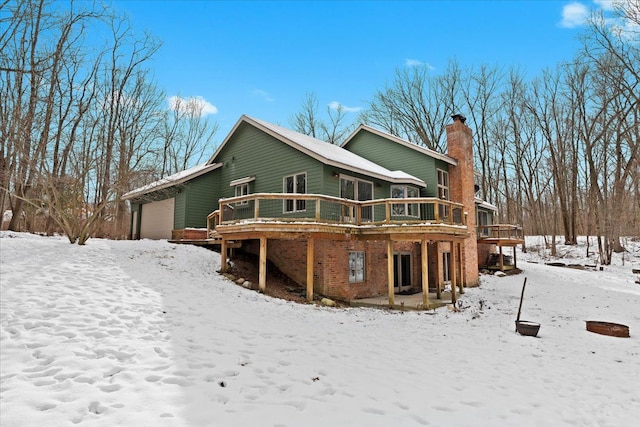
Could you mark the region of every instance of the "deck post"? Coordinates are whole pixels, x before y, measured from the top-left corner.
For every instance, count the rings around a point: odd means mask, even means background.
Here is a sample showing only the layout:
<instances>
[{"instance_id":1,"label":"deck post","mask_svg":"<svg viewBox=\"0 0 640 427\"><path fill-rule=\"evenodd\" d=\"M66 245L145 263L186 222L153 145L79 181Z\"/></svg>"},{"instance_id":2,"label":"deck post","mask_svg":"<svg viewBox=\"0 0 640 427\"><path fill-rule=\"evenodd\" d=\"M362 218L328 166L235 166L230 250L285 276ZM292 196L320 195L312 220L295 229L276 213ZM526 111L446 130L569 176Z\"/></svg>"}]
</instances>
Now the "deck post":
<instances>
[{"instance_id":1,"label":"deck post","mask_svg":"<svg viewBox=\"0 0 640 427\"><path fill-rule=\"evenodd\" d=\"M440 267L440 263L439 242L435 241L435 254L436 260L435 264L436 268L436 295L437 299L442 299L442 271Z\"/></svg>"},{"instance_id":2,"label":"deck post","mask_svg":"<svg viewBox=\"0 0 640 427\"><path fill-rule=\"evenodd\" d=\"M502 246L500 245L499 245L499 263L500 269L503 273L504 271L503 252Z\"/></svg>"},{"instance_id":3,"label":"deck post","mask_svg":"<svg viewBox=\"0 0 640 427\"><path fill-rule=\"evenodd\" d=\"M451 283L451 300L452 304L455 304L457 299L456 294L457 281L456 278L457 274L456 259L456 252L455 248L457 244L453 241L451 241L451 250L449 260L449 271Z\"/></svg>"},{"instance_id":4,"label":"deck post","mask_svg":"<svg viewBox=\"0 0 640 427\"><path fill-rule=\"evenodd\" d=\"M267 238L263 236L264 237L260 237L260 243L259 266L259 288L260 292L264 292L266 288L266 274L267 242Z\"/></svg>"},{"instance_id":5,"label":"deck post","mask_svg":"<svg viewBox=\"0 0 640 427\"><path fill-rule=\"evenodd\" d=\"M388 278L388 290L389 306L392 307L395 305L394 290L394 271L393 248L393 242L390 238L387 242L387 256Z\"/></svg>"},{"instance_id":6,"label":"deck post","mask_svg":"<svg viewBox=\"0 0 640 427\"><path fill-rule=\"evenodd\" d=\"M307 279L306 288L306 298L307 302L313 302L313 294L314 260L314 241L313 237L309 237L307 241L307 262L306 281Z\"/></svg>"},{"instance_id":7,"label":"deck post","mask_svg":"<svg viewBox=\"0 0 640 427\"><path fill-rule=\"evenodd\" d=\"M221 249L220 254L221 262L221 266L220 270L222 274L227 272L227 243L226 239L222 238L221 243Z\"/></svg>"},{"instance_id":8,"label":"deck post","mask_svg":"<svg viewBox=\"0 0 640 427\"><path fill-rule=\"evenodd\" d=\"M428 274L428 241L424 238L421 243L421 254L422 276L422 280L423 304L423 309L428 309L429 305L429 297Z\"/></svg>"},{"instance_id":9,"label":"deck post","mask_svg":"<svg viewBox=\"0 0 640 427\"><path fill-rule=\"evenodd\" d=\"M517 267L516 250L516 246L513 246L513 266L515 270Z\"/></svg>"},{"instance_id":10,"label":"deck post","mask_svg":"<svg viewBox=\"0 0 640 427\"><path fill-rule=\"evenodd\" d=\"M459 242L456 244L457 248L457 254L459 270L459 278L460 282L459 283L460 295L464 294L464 287L465 283L464 272L464 264L462 254L462 244L463 243Z\"/></svg>"}]
</instances>

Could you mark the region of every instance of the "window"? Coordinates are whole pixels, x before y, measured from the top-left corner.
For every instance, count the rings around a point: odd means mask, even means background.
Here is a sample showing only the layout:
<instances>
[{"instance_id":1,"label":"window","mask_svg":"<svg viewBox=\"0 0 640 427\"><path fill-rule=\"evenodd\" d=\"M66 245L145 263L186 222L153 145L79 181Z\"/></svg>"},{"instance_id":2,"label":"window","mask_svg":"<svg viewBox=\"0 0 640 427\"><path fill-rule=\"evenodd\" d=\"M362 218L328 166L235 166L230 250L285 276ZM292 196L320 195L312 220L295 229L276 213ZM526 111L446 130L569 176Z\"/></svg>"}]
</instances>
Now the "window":
<instances>
[{"instance_id":1,"label":"window","mask_svg":"<svg viewBox=\"0 0 640 427\"><path fill-rule=\"evenodd\" d=\"M352 200L362 201L373 200L373 183L368 181L359 180L348 176L341 176L340 181L340 197ZM361 221L366 222L373 220L373 211L372 206L361 207ZM354 215L346 210L343 213L343 220L349 218Z\"/></svg>"},{"instance_id":2,"label":"window","mask_svg":"<svg viewBox=\"0 0 640 427\"><path fill-rule=\"evenodd\" d=\"M438 190L438 198L445 200L449 200L449 183L448 172L438 169L437 174L438 184L437 182Z\"/></svg>"},{"instance_id":3,"label":"window","mask_svg":"<svg viewBox=\"0 0 640 427\"><path fill-rule=\"evenodd\" d=\"M391 188L391 198L415 198L419 197L419 192L418 188L410 186L392 185ZM418 204L402 203L392 204L392 215L397 215L418 216L419 214Z\"/></svg>"},{"instance_id":4,"label":"window","mask_svg":"<svg viewBox=\"0 0 640 427\"><path fill-rule=\"evenodd\" d=\"M449 200L449 183L448 172L440 169L437 170L438 188L438 197L442 200ZM439 204L439 215L440 219L448 219L450 215L449 209L449 205Z\"/></svg>"},{"instance_id":5,"label":"window","mask_svg":"<svg viewBox=\"0 0 640 427\"><path fill-rule=\"evenodd\" d=\"M235 197L245 196L249 194L249 183L255 180L255 176L248 176L233 180L229 182L230 187L234 187L234 193ZM249 202L247 200L243 201L237 202L233 205L238 206L248 205Z\"/></svg>"},{"instance_id":6,"label":"window","mask_svg":"<svg viewBox=\"0 0 640 427\"><path fill-rule=\"evenodd\" d=\"M306 173L293 175L284 177L283 184L283 193L302 194L306 194ZM296 200L290 199L284 201L284 212L295 212L304 211L306 208L306 200Z\"/></svg>"},{"instance_id":7,"label":"window","mask_svg":"<svg viewBox=\"0 0 640 427\"><path fill-rule=\"evenodd\" d=\"M246 195L250 194L249 193L249 184L247 183L243 183L245 184L240 184L235 186L235 196L238 197ZM235 203L236 207L237 206L247 205L249 201L245 200Z\"/></svg>"},{"instance_id":8,"label":"window","mask_svg":"<svg viewBox=\"0 0 640 427\"><path fill-rule=\"evenodd\" d=\"M361 251L356 252L349 252L349 283L363 282L365 279L365 252Z\"/></svg>"},{"instance_id":9,"label":"window","mask_svg":"<svg viewBox=\"0 0 640 427\"><path fill-rule=\"evenodd\" d=\"M484 237L490 235L490 230L487 226L491 225L490 220L491 216L490 212L478 208L477 213L477 225L479 230L479 234Z\"/></svg>"}]
</instances>

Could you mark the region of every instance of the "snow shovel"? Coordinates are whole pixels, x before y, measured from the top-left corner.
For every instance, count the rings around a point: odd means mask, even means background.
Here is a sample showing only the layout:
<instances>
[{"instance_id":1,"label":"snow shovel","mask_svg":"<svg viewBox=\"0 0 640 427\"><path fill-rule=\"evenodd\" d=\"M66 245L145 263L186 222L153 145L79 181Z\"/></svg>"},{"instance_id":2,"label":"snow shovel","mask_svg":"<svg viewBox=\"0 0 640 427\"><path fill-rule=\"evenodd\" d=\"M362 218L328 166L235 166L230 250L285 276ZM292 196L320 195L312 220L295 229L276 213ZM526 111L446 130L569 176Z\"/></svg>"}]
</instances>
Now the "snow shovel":
<instances>
[{"instance_id":1,"label":"snow shovel","mask_svg":"<svg viewBox=\"0 0 640 427\"><path fill-rule=\"evenodd\" d=\"M522 305L525 288L526 286L527 278L525 277L522 289L517 318L515 322L516 328L516 332L521 335L530 336L536 337L538 332L540 328L540 324L530 321L520 320L521 309Z\"/></svg>"}]
</instances>

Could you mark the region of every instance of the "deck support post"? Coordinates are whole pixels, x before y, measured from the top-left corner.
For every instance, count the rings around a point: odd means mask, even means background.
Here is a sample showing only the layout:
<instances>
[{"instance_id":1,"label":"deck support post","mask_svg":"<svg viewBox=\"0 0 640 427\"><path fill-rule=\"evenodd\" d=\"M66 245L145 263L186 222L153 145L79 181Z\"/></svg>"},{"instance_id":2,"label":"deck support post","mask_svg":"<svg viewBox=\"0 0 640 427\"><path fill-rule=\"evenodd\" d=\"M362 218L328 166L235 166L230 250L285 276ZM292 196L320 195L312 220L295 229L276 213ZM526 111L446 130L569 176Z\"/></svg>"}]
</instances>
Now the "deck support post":
<instances>
[{"instance_id":1,"label":"deck support post","mask_svg":"<svg viewBox=\"0 0 640 427\"><path fill-rule=\"evenodd\" d=\"M517 267L516 250L516 246L513 246L513 266L515 270Z\"/></svg>"},{"instance_id":2,"label":"deck support post","mask_svg":"<svg viewBox=\"0 0 640 427\"><path fill-rule=\"evenodd\" d=\"M442 271L440 267L440 261L439 242L435 242L435 256L436 276L435 274L436 280L436 298L441 300L442 296Z\"/></svg>"},{"instance_id":3,"label":"deck support post","mask_svg":"<svg viewBox=\"0 0 640 427\"><path fill-rule=\"evenodd\" d=\"M394 290L394 270L393 247L393 242L390 238L387 242L387 257L388 279L388 290L389 306L392 307L395 305Z\"/></svg>"},{"instance_id":4,"label":"deck support post","mask_svg":"<svg viewBox=\"0 0 640 427\"><path fill-rule=\"evenodd\" d=\"M459 242L455 245L457 246L457 255L459 270L458 268L459 274L459 283L460 295L463 295L465 293L464 288L465 283L464 272L464 264L462 254L462 244L463 243Z\"/></svg>"},{"instance_id":5,"label":"deck support post","mask_svg":"<svg viewBox=\"0 0 640 427\"><path fill-rule=\"evenodd\" d=\"M422 284L423 300L422 305L425 310L429 308L429 296L428 273L428 241L424 238L421 243L421 256L422 278Z\"/></svg>"},{"instance_id":6,"label":"deck support post","mask_svg":"<svg viewBox=\"0 0 640 427\"><path fill-rule=\"evenodd\" d=\"M222 274L227 272L227 241L223 238L221 241L221 247L220 256L221 262L221 266L220 270Z\"/></svg>"},{"instance_id":7,"label":"deck support post","mask_svg":"<svg viewBox=\"0 0 640 427\"><path fill-rule=\"evenodd\" d=\"M503 246L499 245L499 263L500 271L504 272L503 252L503 251L502 247Z\"/></svg>"},{"instance_id":8,"label":"deck support post","mask_svg":"<svg viewBox=\"0 0 640 427\"><path fill-rule=\"evenodd\" d=\"M457 299L456 294L457 281L456 279L457 275L456 256L456 248L457 244L453 241L451 241L451 250L449 260L449 269L451 285L451 300L452 304L455 304Z\"/></svg>"},{"instance_id":9,"label":"deck support post","mask_svg":"<svg viewBox=\"0 0 640 427\"><path fill-rule=\"evenodd\" d=\"M313 290L314 286L313 282L314 274L314 241L313 237L309 237L307 241L307 256L306 279L306 298L307 302L313 302Z\"/></svg>"},{"instance_id":10,"label":"deck support post","mask_svg":"<svg viewBox=\"0 0 640 427\"><path fill-rule=\"evenodd\" d=\"M266 278L267 244L267 237L260 237L260 242L259 265L259 288L260 292L264 292L266 288Z\"/></svg>"}]
</instances>

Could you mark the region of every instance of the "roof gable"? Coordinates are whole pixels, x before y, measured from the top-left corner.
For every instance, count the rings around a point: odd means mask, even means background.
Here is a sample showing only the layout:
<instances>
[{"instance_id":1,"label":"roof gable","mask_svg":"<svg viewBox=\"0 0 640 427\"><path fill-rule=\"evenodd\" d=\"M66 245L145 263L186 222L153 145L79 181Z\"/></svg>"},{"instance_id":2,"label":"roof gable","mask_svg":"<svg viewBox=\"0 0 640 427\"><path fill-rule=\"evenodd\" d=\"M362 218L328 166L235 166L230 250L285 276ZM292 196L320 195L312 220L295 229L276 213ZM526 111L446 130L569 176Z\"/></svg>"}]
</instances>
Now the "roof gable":
<instances>
[{"instance_id":1,"label":"roof gable","mask_svg":"<svg viewBox=\"0 0 640 427\"><path fill-rule=\"evenodd\" d=\"M277 125L243 115L236 124L216 151L208 163L212 164L240 126L245 123L257 128L280 141L326 165L334 166L357 173L395 183L412 183L422 187L426 186L423 180L402 171L391 171L381 166L343 148Z\"/></svg>"},{"instance_id":2,"label":"roof gable","mask_svg":"<svg viewBox=\"0 0 640 427\"><path fill-rule=\"evenodd\" d=\"M406 140L367 125L361 124L344 142L340 147L345 148L353 139L357 135L361 132L366 131L379 136L385 139L409 148L422 154L445 162L454 166L457 166L457 160L449 156L410 142Z\"/></svg>"}]
</instances>

